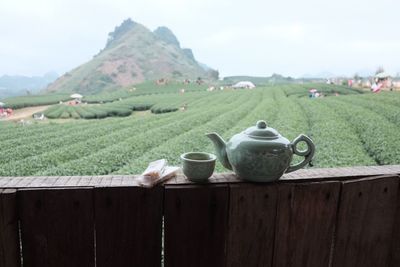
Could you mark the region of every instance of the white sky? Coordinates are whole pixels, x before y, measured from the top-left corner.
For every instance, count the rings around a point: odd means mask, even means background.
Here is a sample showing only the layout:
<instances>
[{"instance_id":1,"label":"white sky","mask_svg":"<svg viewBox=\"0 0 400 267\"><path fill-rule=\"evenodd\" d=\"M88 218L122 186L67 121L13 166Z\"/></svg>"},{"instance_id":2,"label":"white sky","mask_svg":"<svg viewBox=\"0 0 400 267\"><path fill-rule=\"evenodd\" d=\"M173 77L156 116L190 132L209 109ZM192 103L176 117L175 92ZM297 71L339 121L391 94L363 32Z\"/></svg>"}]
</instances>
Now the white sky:
<instances>
[{"instance_id":1,"label":"white sky","mask_svg":"<svg viewBox=\"0 0 400 267\"><path fill-rule=\"evenodd\" d=\"M61 74L89 60L105 45L107 34L124 20L129 17L153 30L158 26L167 26L175 33L182 46L192 48L195 56L200 61L219 70L222 76L243 74L265 76L277 73L298 77L308 73L315 74L326 71L336 74L353 74L360 71L374 71L378 66L382 66L390 73L395 74L400 71L400 1L381 0L368 3L362 0L338 0L334 1L312 0L291 1L241 0L148 0L144 1L124 0L0 0L0 74L40 75L49 71L55 71Z\"/></svg>"}]
</instances>

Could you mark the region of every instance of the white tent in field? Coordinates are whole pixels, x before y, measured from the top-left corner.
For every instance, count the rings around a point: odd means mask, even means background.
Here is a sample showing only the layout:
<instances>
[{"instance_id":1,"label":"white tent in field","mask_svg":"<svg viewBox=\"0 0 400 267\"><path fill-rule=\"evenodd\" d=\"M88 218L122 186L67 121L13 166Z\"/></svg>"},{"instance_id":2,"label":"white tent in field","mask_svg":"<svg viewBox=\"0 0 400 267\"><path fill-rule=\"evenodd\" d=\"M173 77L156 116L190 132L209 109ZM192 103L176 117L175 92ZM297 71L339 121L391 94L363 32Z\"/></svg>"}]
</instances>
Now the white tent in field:
<instances>
[{"instance_id":1,"label":"white tent in field","mask_svg":"<svg viewBox=\"0 0 400 267\"><path fill-rule=\"evenodd\" d=\"M241 81L232 86L234 88L244 88L251 89L256 87L252 82L248 81Z\"/></svg>"},{"instance_id":2,"label":"white tent in field","mask_svg":"<svg viewBox=\"0 0 400 267\"><path fill-rule=\"evenodd\" d=\"M391 77L391 75L386 72L382 72L377 74L376 73L375 78L381 79L385 79Z\"/></svg>"},{"instance_id":3,"label":"white tent in field","mask_svg":"<svg viewBox=\"0 0 400 267\"><path fill-rule=\"evenodd\" d=\"M75 99L79 99L83 98L83 96L79 94L75 93L75 94L70 95L70 97Z\"/></svg>"}]
</instances>

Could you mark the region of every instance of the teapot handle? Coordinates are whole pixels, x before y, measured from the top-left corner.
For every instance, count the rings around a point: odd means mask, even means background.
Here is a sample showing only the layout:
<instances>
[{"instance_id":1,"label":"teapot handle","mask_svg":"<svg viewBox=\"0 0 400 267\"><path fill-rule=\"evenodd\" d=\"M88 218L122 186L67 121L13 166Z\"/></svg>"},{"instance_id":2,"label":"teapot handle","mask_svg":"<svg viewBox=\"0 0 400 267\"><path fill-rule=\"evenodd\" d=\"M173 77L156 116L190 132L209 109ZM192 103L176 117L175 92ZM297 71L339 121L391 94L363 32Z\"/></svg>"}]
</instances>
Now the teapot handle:
<instances>
[{"instance_id":1,"label":"teapot handle","mask_svg":"<svg viewBox=\"0 0 400 267\"><path fill-rule=\"evenodd\" d=\"M310 162L314 155L315 150L315 146L311 139L305 135L303 133L293 140L292 144L293 153L300 156L304 156L305 158L303 161L297 164L290 166L289 167L286 171L286 173L292 172L304 167L304 166ZM299 151L297 148L297 144L302 141L304 141L307 145L307 149L303 151Z\"/></svg>"}]
</instances>

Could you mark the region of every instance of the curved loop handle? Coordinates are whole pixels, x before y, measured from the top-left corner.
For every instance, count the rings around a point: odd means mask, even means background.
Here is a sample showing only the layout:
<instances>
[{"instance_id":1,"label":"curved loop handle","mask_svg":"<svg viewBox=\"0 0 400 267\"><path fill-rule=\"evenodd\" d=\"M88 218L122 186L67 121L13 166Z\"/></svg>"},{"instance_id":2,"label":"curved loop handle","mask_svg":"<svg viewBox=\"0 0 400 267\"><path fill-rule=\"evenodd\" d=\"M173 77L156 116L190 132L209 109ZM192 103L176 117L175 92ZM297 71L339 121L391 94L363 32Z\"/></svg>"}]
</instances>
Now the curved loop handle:
<instances>
[{"instance_id":1,"label":"curved loop handle","mask_svg":"<svg viewBox=\"0 0 400 267\"><path fill-rule=\"evenodd\" d=\"M300 156L304 156L305 158L303 161L297 164L290 166L286 171L286 173L292 172L302 168L307 164L310 162L314 155L315 150L315 146L311 139L305 135L301 133L292 143L292 145L293 153ZM306 142L307 145L307 149L303 151L298 150L297 148L297 144L302 141Z\"/></svg>"}]
</instances>

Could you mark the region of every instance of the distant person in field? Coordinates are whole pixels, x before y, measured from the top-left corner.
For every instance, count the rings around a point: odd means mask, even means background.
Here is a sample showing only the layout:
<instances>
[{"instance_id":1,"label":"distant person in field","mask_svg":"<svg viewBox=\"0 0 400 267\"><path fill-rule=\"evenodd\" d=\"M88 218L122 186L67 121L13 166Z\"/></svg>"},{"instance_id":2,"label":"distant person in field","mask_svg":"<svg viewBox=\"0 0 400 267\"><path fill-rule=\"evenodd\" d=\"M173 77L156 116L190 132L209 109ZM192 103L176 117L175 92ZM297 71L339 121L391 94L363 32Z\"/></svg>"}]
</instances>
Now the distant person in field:
<instances>
[{"instance_id":1,"label":"distant person in field","mask_svg":"<svg viewBox=\"0 0 400 267\"><path fill-rule=\"evenodd\" d=\"M186 102L182 107L181 109L182 111L186 111L188 107L188 106Z\"/></svg>"},{"instance_id":2,"label":"distant person in field","mask_svg":"<svg viewBox=\"0 0 400 267\"><path fill-rule=\"evenodd\" d=\"M381 90L383 85L381 84L383 83L374 83L371 87L371 91L374 93L379 93Z\"/></svg>"}]
</instances>

